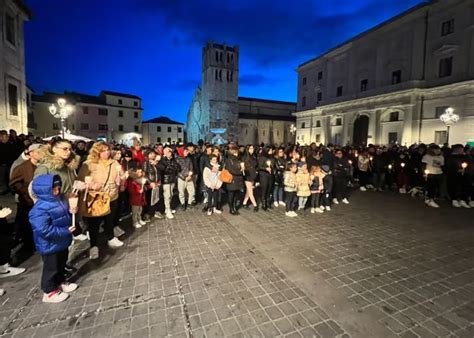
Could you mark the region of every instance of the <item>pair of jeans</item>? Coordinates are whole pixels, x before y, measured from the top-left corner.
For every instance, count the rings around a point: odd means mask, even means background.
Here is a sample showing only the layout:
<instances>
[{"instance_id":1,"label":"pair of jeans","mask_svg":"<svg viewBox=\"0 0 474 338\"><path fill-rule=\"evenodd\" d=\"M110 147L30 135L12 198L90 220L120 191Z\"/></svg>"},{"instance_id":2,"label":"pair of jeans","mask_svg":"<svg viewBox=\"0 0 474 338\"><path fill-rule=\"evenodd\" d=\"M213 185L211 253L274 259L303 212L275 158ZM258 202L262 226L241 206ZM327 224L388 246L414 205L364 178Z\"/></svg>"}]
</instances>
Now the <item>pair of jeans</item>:
<instances>
[{"instance_id":1,"label":"pair of jeans","mask_svg":"<svg viewBox=\"0 0 474 338\"><path fill-rule=\"evenodd\" d=\"M165 208L165 212L167 213L171 213L171 201L175 184L173 183L169 184L163 184L163 196Z\"/></svg>"},{"instance_id":2,"label":"pair of jeans","mask_svg":"<svg viewBox=\"0 0 474 338\"><path fill-rule=\"evenodd\" d=\"M311 193L310 201L311 207L312 208L318 208L320 204L319 202L320 200L320 193Z\"/></svg>"},{"instance_id":3,"label":"pair of jeans","mask_svg":"<svg viewBox=\"0 0 474 338\"><path fill-rule=\"evenodd\" d=\"M64 272L66 264L68 257L68 249L47 255L42 255L43 265L41 280L41 288L44 293L49 293L59 288L61 284L65 282L65 277Z\"/></svg>"},{"instance_id":4,"label":"pair of jeans","mask_svg":"<svg viewBox=\"0 0 474 338\"><path fill-rule=\"evenodd\" d=\"M427 196L429 199L433 199L439 195L441 184L441 182L443 175L437 175L429 174L426 180L426 184Z\"/></svg>"},{"instance_id":5,"label":"pair of jeans","mask_svg":"<svg viewBox=\"0 0 474 338\"><path fill-rule=\"evenodd\" d=\"M299 196L298 199L298 209L305 209L306 204L308 199L308 197Z\"/></svg>"},{"instance_id":6,"label":"pair of jeans","mask_svg":"<svg viewBox=\"0 0 474 338\"><path fill-rule=\"evenodd\" d=\"M211 188L207 188L207 195L208 199L207 202L207 206L208 210L211 209L216 208L218 207L219 197L219 189L212 190Z\"/></svg>"},{"instance_id":7,"label":"pair of jeans","mask_svg":"<svg viewBox=\"0 0 474 338\"><path fill-rule=\"evenodd\" d=\"M284 187L280 185L276 185L275 183L273 191L273 198L274 202L282 202L284 201L283 197L284 193Z\"/></svg>"},{"instance_id":8,"label":"pair of jeans","mask_svg":"<svg viewBox=\"0 0 474 338\"><path fill-rule=\"evenodd\" d=\"M132 206L132 220L133 224L139 223L142 219L141 216L143 208L142 206Z\"/></svg>"},{"instance_id":9,"label":"pair of jeans","mask_svg":"<svg viewBox=\"0 0 474 338\"><path fill-rule=\"evenodd\" d=\"M270 173L263 171L261 171L259 177L260 184L261 188L261 198L262 202L264 205L268 203L270 203L271 193L272 193L273 177Z\"/></svg>"},{"instance_id":10,"label":"pair of jeans","mask_svg":"<svg viewBox=\"0 0 474 338\"><path fill-rule=\"evenodd\" d=\"M340 199L348 198L348 190L347 186L348 182L348 177L342 176L343 177L338 176L334 176L334 197L339 200Z\"/></svg>"},{"instance_id":11,"label":"pair of jeans","mask_svg":"<svg viewBox=\"0 0 474 338\"><path fill-rule=\"evenodd\" d=\"M195 187L194 182L193 180L187 181L184 180L180 178L178 178L178 187L179 199L182 206L186 205L186 191L188 194L188 205L192 204L195 200Z\"/></svg>"},{"instance_id":12,"label":"pair of jeans","mask_svg":"<svg viewBox=\"0 0 474 338\"><path fill-rule=\"evenodd\" d=\"M285 194L286 198L285 202L286 206L286 212L293 211L294 211L294 206L297 198L296 193L297 192L288 192L288 190Z\"/></svg>"},{"instance_id":13,"label":"pair of jeans","mask_svg":"<svg viewBox=\"0 0 474 338\"><path fill-rule=\"evenodd\" d=\"M381 189L383 188L385 183L385 179L386 173L373 173L373 184L375 189Z\"/></svg>"}]
</instances>

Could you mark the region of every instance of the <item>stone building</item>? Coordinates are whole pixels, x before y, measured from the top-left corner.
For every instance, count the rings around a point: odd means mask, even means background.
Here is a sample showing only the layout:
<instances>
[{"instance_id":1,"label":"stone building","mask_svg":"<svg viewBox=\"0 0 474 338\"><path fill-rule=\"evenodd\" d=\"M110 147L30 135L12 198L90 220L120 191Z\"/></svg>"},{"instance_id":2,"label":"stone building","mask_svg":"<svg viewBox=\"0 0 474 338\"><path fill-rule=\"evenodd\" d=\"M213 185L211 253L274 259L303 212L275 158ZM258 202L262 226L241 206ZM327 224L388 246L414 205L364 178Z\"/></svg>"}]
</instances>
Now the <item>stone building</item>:
<instances>
[{"instance_id":1,"label":"stone building","mask_svg":"<svg viewBox=\"0 0 474 338\"><path fill-rule=\"evenodd\" d=\"M226 141L237 142L242 144L267 142L281 140L283 144L289 141L288 135L289 125L296 120L292 115L296 110L296 103L288 102L238 97L239 83L239 46L230 47L225 45L208 42L203 49L202 58L202 70L201 85L196 90L187 115L187 140L195 143L201 140L209 142L217 135L211 131L222 128L225 132L222 136ZM256 132L260 129L260 133Z\"/></svg>"},{"instance_id":2,"label":"stone building","mask_svg":"<svg viewBox=\"0 0 474 338\"><path fill-rule=\"evenodd\" d=\"M49 106L54 103L61 97L67 100L68 104L73 105L73 112L66 120L66 127L71 133L87 137L93 139L98 139L113 140L119 143L131 143L133 139L142 137L141 130L143 108L140 97L130 94L107 91L103 91L97 96L74 92L54 93L46 92L41 95L32 95L31 100L31 110L30 114L33 118L29 131L38 136L45 137L60 134L60 121L52 116L49 112Z\"/></svg>"},{"instance_id":3,"label":"stone building","mask_svg":"<svg viewBox=\"0 0 474 338\"><path fill-rule=\"evenodd\" d=\"M142 126L143 132L143 144L153 144L157 143L170 144L178 144L184 141L184 124L170 119L168 117L160 116L160 117L148 120L143 122Z\"/></svg>"},{"instance_id":4,"label":"stone building","mask_svg":"<svg viewBox=\"0 0 474 338\"><path fill-rule=\"evenodd\" d=\"M470 0L434 0L419 5L361 34L317 57L302 64L298 68L297 142L303 143L368 144L388 144L393 143L410 144L418 142L443 144L446 140L446 127L438 117L450 106L460 117L460 121L452 127L449 139L450 143L464 143L474 140L474 54L474 2Z\"/></svg>"},{"instance_id":5,"label":"stone building","mask_svg":"<svg viewBox=\"0 0 474 338\"><path fill-rule=\"evenodd\" d=\"M22 25L31 18L31 13L21 0L2 0L0 3L0 106L0 117L1 125L0 129L13 129L20 133L27 133L27 90L25 76L24 30Z\"/></svg>"}]
</instances>

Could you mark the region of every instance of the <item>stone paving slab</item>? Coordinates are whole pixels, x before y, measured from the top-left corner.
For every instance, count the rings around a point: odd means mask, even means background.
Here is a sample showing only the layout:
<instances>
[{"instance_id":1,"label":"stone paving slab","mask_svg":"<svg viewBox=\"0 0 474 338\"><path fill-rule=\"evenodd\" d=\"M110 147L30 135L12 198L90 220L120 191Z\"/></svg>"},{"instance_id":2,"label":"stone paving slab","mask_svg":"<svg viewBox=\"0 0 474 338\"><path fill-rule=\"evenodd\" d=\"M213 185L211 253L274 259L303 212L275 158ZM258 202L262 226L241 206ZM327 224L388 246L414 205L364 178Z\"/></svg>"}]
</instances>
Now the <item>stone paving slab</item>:
<instances>
[{"instance_id":1,"label":"stone paving slab","mask_svg":"<svg viewBox=\"0 0 474 338\"><path fill-rule=\"evenodd\" d=\"M175 220L158 220L142 229L130 230L125 247L118 250L103 249L100 261L92 262L83 255L77 258L80 288L66 302L54 305L42 303L38 286L41 266L39 257L35 256L25 263L29 271L15 279L2 279L1 284L8 293L0 299L0 335L7 337L108 337L158 337L162 336L185 337L272 337L276 336L299 337L422 337L437 336L472 337L474 330L474 257L472 222L474 210L428 209L418 200L392 194L356 193L349 206L337 206L329 213L302 216L294 219L286 218L282 209L257 213L243 211L239 218L228 214L207 216L196 209L176 216Z\"/></svg>"}]
</instances>

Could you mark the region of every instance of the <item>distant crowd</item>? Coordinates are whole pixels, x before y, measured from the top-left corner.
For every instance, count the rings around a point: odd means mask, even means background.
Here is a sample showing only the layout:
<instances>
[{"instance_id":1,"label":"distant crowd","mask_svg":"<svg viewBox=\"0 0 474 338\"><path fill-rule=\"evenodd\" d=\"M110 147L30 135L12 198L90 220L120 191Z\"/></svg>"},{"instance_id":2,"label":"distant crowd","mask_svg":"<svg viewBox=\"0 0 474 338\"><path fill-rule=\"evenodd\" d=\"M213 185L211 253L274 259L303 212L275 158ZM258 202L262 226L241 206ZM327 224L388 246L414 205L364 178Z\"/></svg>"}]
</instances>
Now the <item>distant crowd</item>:
<instances>
[{"instance_id":1,"label":"distant crowd","mask_svg":"<svg viewBox=\"0 0 474 338\"><path fill-rule=\"evenodd\" d=\"M422 197L428 207L438 208L440 199L448 199L454 208L474 208L474 148L459 144L450 146L415 144L409 147L394 145L390 147L371 145L361 147L312 144L308 146L294 145L214 145L205 143L169 145L144 145L135 139L133 146L102 142L73 142L58 138L45 142L30 135L18 135L11 131L0 131L0 194L15 194L17 205L15 222L11 225L5 220L12 210L0 207L0 278L20 274L25 269L9 266L12 246L21 246L21 251L31 255L35 250L43 257L43 271L41 285L44 301L53 303L65 300L78 286L65 280L77 271L68 262L68 249L74 241L90 240L89 258L94 260L99 258L103 238L108 246L115 249L125 245L119 238L124 235L123 222L131 218L133 227L139 229L154 219L173 219L190 208L200 208L209 216L222 214L225 205L231 215L239 215L242 208L267 212L282 207L287 217L328 212L336 205L349 204L352 190L358 189L362 192L392 190L402 194Z\"/></svg>"}]
</instances>

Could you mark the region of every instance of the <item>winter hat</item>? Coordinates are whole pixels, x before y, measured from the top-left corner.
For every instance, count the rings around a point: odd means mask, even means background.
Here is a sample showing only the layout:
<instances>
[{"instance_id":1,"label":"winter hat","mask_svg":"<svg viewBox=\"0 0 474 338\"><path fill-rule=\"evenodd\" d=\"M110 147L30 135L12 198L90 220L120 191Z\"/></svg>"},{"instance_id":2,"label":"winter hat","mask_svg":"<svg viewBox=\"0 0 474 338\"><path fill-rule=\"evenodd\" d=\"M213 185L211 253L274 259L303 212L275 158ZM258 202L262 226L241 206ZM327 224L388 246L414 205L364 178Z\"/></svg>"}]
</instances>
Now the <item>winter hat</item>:
<instances>
[{"instance_id":1,"label":"winter hat","mask_svg":"<svg viewBox=\"0 0 474 338\"><path fill-rule=\"evenodd\" d=\"M131 151L130 150L127 150L126 152L125 150L124 157L133 157L133 155Z\"/></svg>"},{"instance_id":2,"label":"winter hat","mask_svg":"<svg viewBox=\"0 0 474 338\"><path fill-rule=\"evenodd\" d=\"M323 165L322 164L321 169L324 173L329 173L330 169L331 168L327 165Z\"/></svg>"},{"instance_id":3,"label":"winter hat","mask_svg":"<svg viewBox=\"0 0 474 338\"><path fill-rule=\"evenodd\" d=\"M53 179L53 183L52 186L53 188L57 187L61 187L62 185L62 181L60 176L59 175L55 175Z\"/></svg>"},{"instance_id":4,"label":"winter hat","mask_svg":"<svg viewBox=\"0 0 474 338\"><path fill-rule=\"evenodd\" d=\"M297 167L300 168L302 168L305 164L306 166L306 162L302 161L300 161L297 163Z\"/></svg>"}]
</instances>

